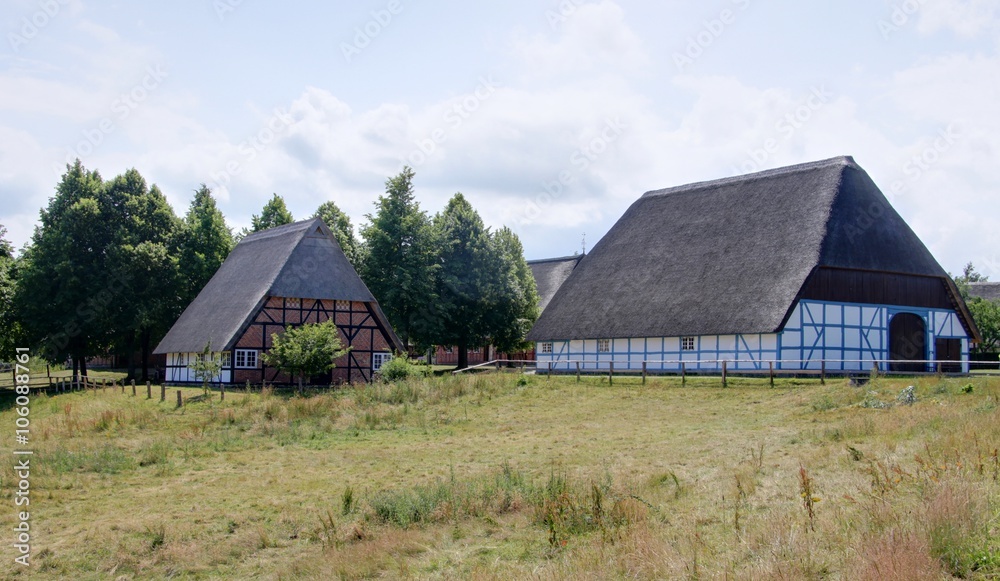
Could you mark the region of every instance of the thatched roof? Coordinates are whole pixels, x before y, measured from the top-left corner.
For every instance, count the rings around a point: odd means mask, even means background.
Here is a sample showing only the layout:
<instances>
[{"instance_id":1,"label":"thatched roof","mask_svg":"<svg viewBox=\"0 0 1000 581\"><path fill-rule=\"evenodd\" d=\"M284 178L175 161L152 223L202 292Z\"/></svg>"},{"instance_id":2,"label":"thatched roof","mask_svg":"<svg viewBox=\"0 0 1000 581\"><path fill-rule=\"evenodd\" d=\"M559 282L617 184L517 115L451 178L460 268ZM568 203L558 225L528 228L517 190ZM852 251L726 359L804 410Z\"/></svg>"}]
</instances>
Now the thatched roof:
<instances>
[{"instance_id":1,"label":"thatched roof","mask_svg":"<svg viewBox=\"0 0 1000 581\"><path fill-rule=\"evenodd\" d=\"M982 298L988 300L1000 300L1000 282L983 282L979 283L968 283L969 296Z\"/></svg>"},{"instance_id":2,"label":"thatched roof","mask_svg":"<svg viewBox=\"0 0 1000 581\"><path fill-rule=\"evenodd\" d=\"M556 292L569 276L581 259L582 254L568 257L534 260L526 261L535 280L539 299L539 312L543 312Z\"/></svg>"},{"instance_id":3,"label":"thatched roof","mask_svg":"<svg viewBox=\"0 0 1000 581\"><path fill-rule=\"evenodd\" d=\"M800 290L814 269L821 266L910 274L947 278L946 274L862 168L849 157L837 158L741 176L648 192L635 202L596 246L581 261L550 302L527 337L531 341L777 332L793 308Z\"/></svg>"},{"instance_id":4,"label":"thatched roof","mask_svg":"<svg viewBox=\"0 0 1000 581\"><path fill-rule=\"evenodd\" d=\"M268 296L278 296L291 298L341 300L372 303L377 316L397 349L403 350L402 344L393 332L375 299L347 259L329 228L318 217L278 227L248 235L238 244L199 294L183 313L157 347L153 353L200 352L210 342L214 351L229 351L249 323L250 319Z\"/></svg>"}]
</instances>

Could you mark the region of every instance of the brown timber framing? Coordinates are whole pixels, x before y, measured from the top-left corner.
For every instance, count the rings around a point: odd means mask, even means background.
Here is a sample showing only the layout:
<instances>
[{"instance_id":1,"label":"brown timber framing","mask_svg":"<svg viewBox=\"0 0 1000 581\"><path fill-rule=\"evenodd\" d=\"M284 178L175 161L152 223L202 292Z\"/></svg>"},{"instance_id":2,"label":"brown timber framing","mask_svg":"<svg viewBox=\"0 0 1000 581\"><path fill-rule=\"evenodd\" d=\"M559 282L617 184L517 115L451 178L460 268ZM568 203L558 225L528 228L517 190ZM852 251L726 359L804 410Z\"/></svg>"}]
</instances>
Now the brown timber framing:
<instances>
[{"instance_id":1,"label":"brown timber framing","mask_svg":"<svg viewBox=\"0 0 1000 581\"><path fill-rule=\"evenodd\" d=\"M336 323L338 314L346 315L348 324L337 324L344 345L352 347L346 358L346 379L348 383L371 380L371 364L374 353L386 351L375 347L380 336L387 345L392 345L387 332L375 315L372 304L354 301L325 300L333 308L326 308L321 299L297 299L290 297L265 297L233 343L232 351L239 349L257 350L260 357L269 350L271 335L288 326L297 327L304 323L323 322L332 318ZM267 366L259 357L257 375L259 382L276 383L281 374L277 369ZM251 370L236 367L236 358L234 352L230 359L230 376L235 380L237 372L246 372ZM255 327L260 327L260 342L246 343L244 338L252 334ZM367 349L358 348L358 342L367 333ZM274 300L280 300L280 307L272 304ZM362 315L361 320L355 320L355 315Z\"/></svg>"}]
</instances>

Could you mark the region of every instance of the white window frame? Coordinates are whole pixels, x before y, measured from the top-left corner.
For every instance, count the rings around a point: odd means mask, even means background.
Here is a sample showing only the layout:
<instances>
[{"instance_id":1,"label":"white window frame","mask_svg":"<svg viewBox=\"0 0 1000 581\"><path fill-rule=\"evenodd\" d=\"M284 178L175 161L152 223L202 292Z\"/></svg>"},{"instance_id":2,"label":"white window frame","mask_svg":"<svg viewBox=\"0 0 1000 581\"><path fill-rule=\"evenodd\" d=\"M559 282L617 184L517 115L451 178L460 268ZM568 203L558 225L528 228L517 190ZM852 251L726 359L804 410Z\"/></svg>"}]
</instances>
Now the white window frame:
<instances>
[{"instance_id":1,"label":"white window frame","mask_svg":"<svg viewBox=\"0 0 1000 581\"><path fill-rule=\"evenodd\" d=\"M597 339L597 349L598 353L611 353L611 339Z\"/></svg>"},{"instance_id":2,"label":"white window frame","mask_svg":"<svg viewBox=\"0 0 1000 581\"><path fill-rule=\"evenodd\" d=\"M539 352L543 354L549 354L553 353L553 342L543 342L539 344Z\"/></svg>"},{"instance_id":3,"label":"white window frame","mask_svg":"<svg viewBox=\"0 0 1000 581\"><path fill-rule=\"evenodd\" d=\"M221 361L223 369L227 369L231 367L232 363L232 352L221 352Z\"/></svg>"},{"instance_id":4,"label":"white window frame","mask_svg":"<svg viewBox=\"0 0 1000 581\"><path fill-rule=\"evenodd\" d=\"M696 337L690 336L681 337L681 351L697 351L697 341Z\"/></svg>"},{"instance_id":5,"label":"white window frame","mask_svg":"<svg viewBox=\"0 0 1000 581\"><path fill-rule=\"evenodd\" d=\"M235 349L235 367L238 369L257 369L259 364L259 351L252 349Z\"/></svg>"},{"instance_id":6,"label":"white window frame","mask_svg":"<svg viewBox=\"0 0 1000 581\"><path fill-rule=\"evenodd\" d=\"M372 371L375 372L379 371L382 366L386 363L392 359L392 353L388 352L374 352L371 359L372 365Z\"/></svg>"}]
</instances>

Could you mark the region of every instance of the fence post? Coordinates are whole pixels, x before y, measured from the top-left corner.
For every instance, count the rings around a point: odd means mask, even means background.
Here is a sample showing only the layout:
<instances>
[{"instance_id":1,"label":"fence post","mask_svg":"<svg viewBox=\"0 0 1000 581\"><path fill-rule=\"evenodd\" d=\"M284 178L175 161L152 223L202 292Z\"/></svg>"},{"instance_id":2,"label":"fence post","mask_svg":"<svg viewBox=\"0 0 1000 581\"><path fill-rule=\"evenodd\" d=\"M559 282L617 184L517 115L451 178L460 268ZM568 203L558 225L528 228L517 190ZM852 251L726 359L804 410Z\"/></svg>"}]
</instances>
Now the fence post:
<instances>
[{"instance_id":1,"label":"fence post","mask_svg":"<svg viewBox=\"0 0 1000 581\"><path fill-rule=\"evenodd\" d=\"M722 360L722 385L723 387L727 387L727 364L726 360Z\"/></svg>"},{"instance_id":2,"label":"fence post","mask_svg":"<svg viewBox=\"0 0 1000 581\"><path fill-rule=\"evenodd\" d=\"M146 383L147 391L147 399L151 399L152 395L151 394L151 383L148 379Z\"/></svg>"},{"instance_id":3,"label":"fence post","mask_svg":"<svg viewBox=\"0 0 1000 581\"><path fill-rule=\"evenodd\" d=\"M136 395L136 388L135 381L134 378L131 382L132 396L135 397Z\"/></svg>"},{"instance_id":4,"label":"fence post","mask_svg":"<svg viewBox=\"0 0 1000 581\"><path fill-rule=\"evenodd\" d=\"M125 383L123 380L123 383L121 385L121 393L124 394L125 394ZM113 380L113 384L116 384L116 380Z\"/></svg>"},{"instance_id":5,"label":"fence post","mask_svg":"<svg viewBox=\"0 0 1000 581\"><path fill-rule=\"evenodd\" d=\"M180 389L178 389L176 393L177 393L177 402L176 407L178 408L182 407L182 394Z\"/></svg>"},{"instance_id":6,"label":"fence post","mask_svg":"<svg viewBox=\"0 0 1000 581\"><path fill-rule=\"evenodd\" d=\"M581 380L581 366L580 361L575 361L576 367L576 380L578 384Z\"/></svg>"},{"instance_id":7,"label":"fence post","mask_svg":"<svg viewBox=\"0 0 1000 581\"><path fill-rule=\"evenodd\" d=\"M552 361L548 361L547 364L547 380L550 380L552 375Z\"/></svg>"},{"instance_id":8,"label":"fence post","mask_svg":"<svg viewBox=\"0 0 1000 581\"><path fill-rule=\"evenodd\" d=\"M220 382L220 401L224 401L225 399L225 384Z\"/></svg>"},{"instance_id":9,"label":"fence post","mask_svg":"<svg viewBox=\"0 0 1000 581\"><path fill-rule=\"evenodd\" d=\"M642 365L642 384L644 385L646 384L647 376L647 362L643 360Z\"/></svg>"},{"instance_id":10,"label":"fence post","mask_svg":"<svg viewBox=\"0 0 1000 581\"><path fill-rule=\"evenodd\" d=\"M160 400L162 402L160 403L165 402L166 387L164 382L162 385L161 383L161 396Z\"/></svg>"},{"instance_id":11,"label":"fence post","mask_svg":"<svg viewBox=\"0 0 1000 581\"><path fill-rule=\"evenodd\" d=\"M610 361L609 364L609 386L614 384L613 383L614 361Z\"/></svg>"},{"instance_id":12,"label":"fence post","mask_svg":"<svg viewBox=\"0 0 1000 581\"><path fill-rule=\"evenodd\" d=\"M821 359L821 375L820 377L821 381L821 385L825 385L826 373L826 364L825 359Z\"/></svg>"},{"instance_id":13,"label":"fence post","mask_svg":"<svg viewBox=\"0 0 1000 581\"><path fill-rule=\"evenodd\" d=\"M681 370L682 386L686 386L686 364L685 362L681 362Z\"/></svg>"},{"instance_id":14,"label":"fence post","mask_svg":"<svg viewBox=\"0 0 1000 581\"><path fill-rule=\"evenodd\" d=\"M774 363L773 361L769 361L769 370L770 386L773 387L774 385Z\"/></svg>"}]
</instances>

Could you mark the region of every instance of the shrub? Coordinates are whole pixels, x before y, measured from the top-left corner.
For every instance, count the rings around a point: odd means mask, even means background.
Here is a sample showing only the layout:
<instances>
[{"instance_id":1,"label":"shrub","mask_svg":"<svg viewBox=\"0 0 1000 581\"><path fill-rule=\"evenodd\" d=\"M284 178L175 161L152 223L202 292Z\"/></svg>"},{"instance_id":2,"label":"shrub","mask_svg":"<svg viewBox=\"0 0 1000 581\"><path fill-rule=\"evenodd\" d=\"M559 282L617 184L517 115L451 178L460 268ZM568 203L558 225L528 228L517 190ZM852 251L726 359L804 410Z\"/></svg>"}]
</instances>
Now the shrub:
<instances>
[{"instance_id":1,"label":"shrub","mask_svg":"<svg viewBox=\"0 0 1000 581\"><path fill-rule=\"evenodd\" d=\"M383 364L378 372L379 377L386 382L393 382L405 380L416 376L419 372L414 365L410 364L407 357L401 354L396 354L391 360Z\"/></svg>"}]
</instances>

